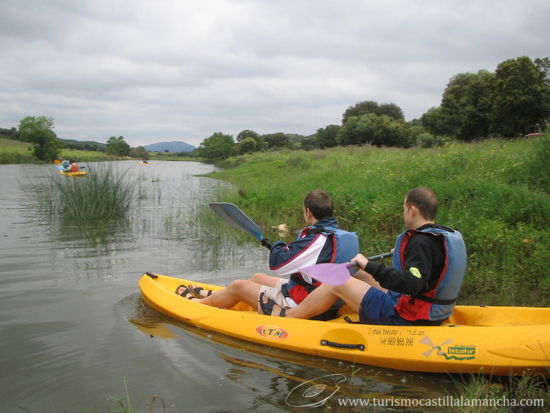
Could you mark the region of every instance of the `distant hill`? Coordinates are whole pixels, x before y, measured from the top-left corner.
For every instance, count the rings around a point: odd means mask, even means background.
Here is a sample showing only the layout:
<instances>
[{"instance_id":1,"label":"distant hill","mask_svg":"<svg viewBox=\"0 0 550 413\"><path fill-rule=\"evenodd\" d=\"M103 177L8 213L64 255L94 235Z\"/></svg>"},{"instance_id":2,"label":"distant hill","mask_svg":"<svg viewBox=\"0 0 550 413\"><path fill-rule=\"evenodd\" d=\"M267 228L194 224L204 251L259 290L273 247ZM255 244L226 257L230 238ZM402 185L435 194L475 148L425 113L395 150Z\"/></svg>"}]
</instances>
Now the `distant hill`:
<instances>
[{"instance_id":1,"label":"distant hill","mask_svg":"<svg viewBox=\"0 0 550 413\"><path fill-rule=\"evenodd\" d=\"M154 152L173 152L177 153L186 152L190 152L196 149L196 147L181 141L175 141L171 142L160 142L143 146L147 151Z\"/></svg>"},{"instance_id":2,"label":"distant hill","mask_svg":"<svg viewBox=\"0 0 550 413\"><path fill-rule=\"evenodd\" d=\"M64 143L64 148L68 149L81 150L87 150L98 151L107 144L94 141L81 141L72 139L68 139L58 138Z\"/></svg>"}]
</instances>

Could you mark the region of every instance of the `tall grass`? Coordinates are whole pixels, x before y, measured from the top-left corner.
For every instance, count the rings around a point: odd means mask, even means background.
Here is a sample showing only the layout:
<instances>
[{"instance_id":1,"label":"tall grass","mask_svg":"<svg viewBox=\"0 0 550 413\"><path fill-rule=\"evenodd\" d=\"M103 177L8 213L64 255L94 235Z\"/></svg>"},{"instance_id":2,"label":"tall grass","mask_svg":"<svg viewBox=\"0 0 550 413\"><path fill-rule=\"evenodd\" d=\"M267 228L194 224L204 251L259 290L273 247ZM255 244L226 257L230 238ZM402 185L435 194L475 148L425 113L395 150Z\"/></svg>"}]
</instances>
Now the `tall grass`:
<instances>
[{"instance_id":1,"label":"tall grass","mask_svg":"<svg viewBox=\"0 0 550 413\"><path fill-rule=\"evenodd\" d=\"M505 413L509 412L542 413L547 412L550 401L550 395L548 391L549 382L544 377L536 376L523 376L504 378L490 378L480 375L471 375L455 381L455 385L459 393L467 403L455 410L460 412L469 413L500 412Z\"/></svg>"},{"instance_id":2,"label":"tall grass","mask_svg":"<svg viewBox=\"0 0 550 413\"><path fill-rule=\"evenodd\" d=\"M413 187L428 186L435 190L441 202L437 222L456 228L464 234L469 255L469 266L459 303L522 305L548 305L550 298L550 276L546 267L550 259L550 200L547 186L541 176L549 176L549 135L541 138L514 140L494 140L469 144L452 143L441 148L418 148L406 149L363 147L341 147L324 150L275 152L242 156L231 161L237 166L211 175L235 184L237 191L223 194L220 200L236 203L265 229L282 222L296 230L303 226L302 201L306 193L315 188L326 189L334 198L337 217L342 227L358 232L362 251L371 255L391 249L396 235L403 230L402 204L405 193Z\"/></svg>"},{"instance_id":3,"label":"tall grass","mask_svg":"<svg viewBox=\"0 0 550 413\"><path fill-rule=\"evenodd\" d=\"M64 221L83 224L87 223L94 224L126 218L136 194L136 181L129 179L126 173L117 172L111 164L101 164L89 169L87 175L83 177L68 177L57 175L41 179L32 185L31 195L38 203L42 210L54 217L58 217Z\"/></svg>"}]
</instances>

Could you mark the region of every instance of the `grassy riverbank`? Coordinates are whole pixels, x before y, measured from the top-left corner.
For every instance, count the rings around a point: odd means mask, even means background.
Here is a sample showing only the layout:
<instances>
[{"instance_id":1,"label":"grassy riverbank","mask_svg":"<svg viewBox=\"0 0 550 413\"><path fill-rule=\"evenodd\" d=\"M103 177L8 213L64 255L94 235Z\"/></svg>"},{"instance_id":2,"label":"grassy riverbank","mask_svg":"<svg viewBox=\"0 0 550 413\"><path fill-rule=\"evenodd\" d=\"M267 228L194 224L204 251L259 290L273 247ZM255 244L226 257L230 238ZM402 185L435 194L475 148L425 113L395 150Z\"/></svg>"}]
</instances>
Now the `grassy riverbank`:
<instances>
[{"instance_id":1,"label":"grassy riverbank","mask_svg":"<svg viewBox=\"0 0 550 413\"><path fill-rule=\"evenodd\" d=\"M32 163L34 160L30 149L31 145L27 143L4 138L0 138L0 164L23 163Z\"/></svg>"},{"instance_id":2,"label":"grassy riverbank","mask_svg":"<svg viewBox=\"0 0 550 413\"><path fill-rule=\"evenodd\" d=\"M550 135L538 138L515 140L493 140L470 144L454 143L438 149L406 149L363 147L343 147L313 151L268 152L230 159L223 164L229 168L211 175L234 183L238 191L221 195L224 201L236 203L268 232L272 225L286 223L293 229L303 227L301 205L304 194L315 188L323 188L333 195L336 206L336 213L342 226L359 234L363 251L368 255L390 250L396 235L403 229L401 210L404 195L408 189L419 186L432 187L439 196L441 203L438 222L457 228L464 234L469 254L469 268L459 300L461 304L549 305L550 285L547 264L550 260L550 231L547 226L550 221Z\"/></svg>"},{"instance_id":3,"label":"grassy riverbank","mask_svg":"<svg viewBox=\"0 0 550 413\"><path fill-rule=\"evenodd\" d=\"M32 144L30 143L10 139L0 138L0 164L38 163L42 163L32 155ZM104 161L113 160L114 158L102 152L96 151L90 151L63 149L60 154L60 157L64 159L74 159L78 162Z\"/></svg>"}]
</instances>

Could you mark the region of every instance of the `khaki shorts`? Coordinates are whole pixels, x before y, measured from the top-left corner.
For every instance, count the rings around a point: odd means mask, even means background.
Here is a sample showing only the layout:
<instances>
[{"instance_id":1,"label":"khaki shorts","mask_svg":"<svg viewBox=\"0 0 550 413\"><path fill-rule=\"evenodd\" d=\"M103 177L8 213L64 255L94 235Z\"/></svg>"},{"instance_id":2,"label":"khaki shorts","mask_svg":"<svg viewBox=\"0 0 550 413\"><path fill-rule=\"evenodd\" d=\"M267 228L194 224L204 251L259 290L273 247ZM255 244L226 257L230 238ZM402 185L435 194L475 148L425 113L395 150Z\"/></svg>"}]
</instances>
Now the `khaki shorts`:
<instances>
[{"instance_id":1,"label":"khaki shorts","mask_svg":"<svg viewBox=\"0 0 550 413\"><path fill-rule=\"evenodd\" d=\"M277 305L283 308L291 306L286 300L281 290L282 285L287 283L289 280L281 278L277 280L277 281L274 287L266 286L261 286L259 291L258 298L258 313L262 314L260 303L260 296L263 292L269 298L274 301Z\"/></svg>"}]
</instances>

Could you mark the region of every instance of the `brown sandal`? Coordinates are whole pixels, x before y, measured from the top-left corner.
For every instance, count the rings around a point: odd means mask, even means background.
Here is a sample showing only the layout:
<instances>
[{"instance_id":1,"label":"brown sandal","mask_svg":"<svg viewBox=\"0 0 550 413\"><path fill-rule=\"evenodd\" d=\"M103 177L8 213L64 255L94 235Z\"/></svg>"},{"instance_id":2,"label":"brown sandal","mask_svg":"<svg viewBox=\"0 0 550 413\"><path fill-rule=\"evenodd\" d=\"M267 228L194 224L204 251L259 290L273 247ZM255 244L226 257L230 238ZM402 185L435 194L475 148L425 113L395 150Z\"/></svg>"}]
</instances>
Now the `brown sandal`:
<instances>
[{"instance_id":1,"label":"brown sandal","mask_svg":"<svg viewBox=\"0 0 550 413\"><path fill-rule=\"evenodd\" d=\"M180 285L176 288L175 292L176 294L181 296L182 297L190 300L194 300L197 299L195 295L193 293L189 288L189 287L184 285ZM183 288L183 289L180 293L180 289Z\"/></svg>"},{"instance_id":2,"label":"brown sandal","mask_svg":"<svg viewBox=\"0 0 550 413\"><path fill-rule=\"evenodd\" d=\"M207 297L211 295L213 292L213 290L206 290L203 288L199 286L194 286L190 284L186 287L191 295L198 299L202 299ZM200 293L201 291L205 291L207 292L206 296L201 295Z\"/></svg>"}]
</instances>

